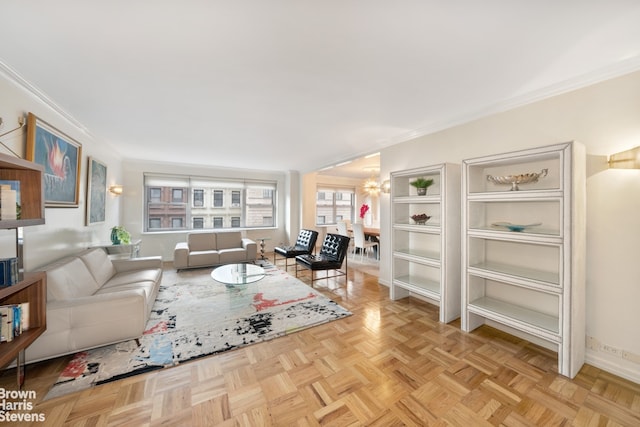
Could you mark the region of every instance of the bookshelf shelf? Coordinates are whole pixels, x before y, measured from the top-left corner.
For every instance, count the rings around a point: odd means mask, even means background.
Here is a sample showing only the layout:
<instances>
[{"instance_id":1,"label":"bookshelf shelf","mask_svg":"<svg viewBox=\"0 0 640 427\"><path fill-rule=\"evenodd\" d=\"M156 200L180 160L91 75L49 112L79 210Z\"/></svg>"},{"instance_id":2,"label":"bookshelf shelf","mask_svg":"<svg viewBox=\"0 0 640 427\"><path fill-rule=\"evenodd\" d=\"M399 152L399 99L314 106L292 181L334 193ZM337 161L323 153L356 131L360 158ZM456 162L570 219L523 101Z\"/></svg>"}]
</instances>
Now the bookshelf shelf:
<instances>
[{"instance_id":1,"label":"bookshelf shelf","mask_svg":"<svg viewBox=\"0 0 640 427\"><path fill-rule=\"evenodd\" d=\"M6 287L0 287L0 305L5 305L29 302L29 329L11 341L0 343L0 367L4 367L18 357L19 353L27 347L46 330L46 276L44 272L37 272L33 273L25 273L23 280L14 285Z\"/></svg>"},{"instance_id":2,"label":"bookshelf shelf","mask_svg":"<svg viewBox=\"0 0 640 427\"><path fill-rule=\"evenodd\" d=\"M44 169L41 165L22 159L13 157L0 153L0 180L14 180L20 182L21 219L11 220L0 220L0 229L9 229L27 226L44 224L45 220L44 205L44 194L43 179Z\"/></svg>"}]
</instances>

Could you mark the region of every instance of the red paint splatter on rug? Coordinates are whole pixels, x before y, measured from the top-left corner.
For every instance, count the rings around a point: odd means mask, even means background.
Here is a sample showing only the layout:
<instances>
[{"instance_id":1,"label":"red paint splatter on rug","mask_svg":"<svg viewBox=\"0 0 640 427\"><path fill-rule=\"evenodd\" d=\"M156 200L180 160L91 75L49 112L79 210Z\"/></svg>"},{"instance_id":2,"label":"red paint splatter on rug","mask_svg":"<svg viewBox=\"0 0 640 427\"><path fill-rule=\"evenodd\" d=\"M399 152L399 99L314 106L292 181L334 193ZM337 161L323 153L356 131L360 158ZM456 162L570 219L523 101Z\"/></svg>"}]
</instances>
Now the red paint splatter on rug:
<instances>
[{"instance_id":1,"label":"red paint splatter on rug","mask_svg":"<svg viewBox=\"0 0 640 427\"><path fill-rule=\"evenodd\" d=\"M86 352L78 352L65 368L61 374L61 377L70 378L76 378L80 376L85 372L88 353Z\"/></svg>"},{"instance_id":2,"label":"red paint splatter on rug","mask_svg":"<svg viewBox=\"0 0 640 427\"><path fill-rule=\"evenodd\" d=\"M165 321L161 321L152 327L144 331L143 334L148 335L148 334L152 334L160 332L166 332L168 329L167 322Z\"/></svg>"},{"instance_id":3,"label":"red paint splatter on rug","mask_svg":"<svg viewBox=\"0 0 640 427\"><path fill-rule=\"evenodd\" d=\"M256 311L260 311L269 308L279 306L311 299L316 298L316 294L310 292L307 296L296 299L289 300L280 302L276 299L268 300L270 299L264 299L263 293L258 293L254 296L253 301L253 305L256 309Z\"/></svg>"}]
</instances>

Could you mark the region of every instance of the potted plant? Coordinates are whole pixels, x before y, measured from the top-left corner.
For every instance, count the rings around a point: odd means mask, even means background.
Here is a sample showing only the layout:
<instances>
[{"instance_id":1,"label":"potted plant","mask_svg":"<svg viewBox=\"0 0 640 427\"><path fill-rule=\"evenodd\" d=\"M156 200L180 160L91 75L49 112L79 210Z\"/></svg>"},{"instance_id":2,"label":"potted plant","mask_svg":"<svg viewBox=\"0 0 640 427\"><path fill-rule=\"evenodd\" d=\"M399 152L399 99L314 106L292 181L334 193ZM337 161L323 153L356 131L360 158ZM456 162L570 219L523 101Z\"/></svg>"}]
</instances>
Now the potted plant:
<instances>
[{"instance_id":1,"label":"potted plant","mask_svg":"<svg viewBox=\"0 0 640 427\"><path fill-rule=\"evenodd\" d=\"M423 177L419 177L409 183L417 189L417 194L420 195L426 195L427 189L427 188L433 184L433 179L426 179Z\"/></svg>"},{"instance_id":2,"label":"potted plant","mask_svg":"<svg viewBox=\"0 0 640 427\"><path fill-rule=\"evenodd\" d=\"M111 240L114 245L117 245L122 243L126 244L130 244L131 240L130 239L130 234L124 227L120 226L114 226L111 230Z\"/></svg>"}]
</instances>

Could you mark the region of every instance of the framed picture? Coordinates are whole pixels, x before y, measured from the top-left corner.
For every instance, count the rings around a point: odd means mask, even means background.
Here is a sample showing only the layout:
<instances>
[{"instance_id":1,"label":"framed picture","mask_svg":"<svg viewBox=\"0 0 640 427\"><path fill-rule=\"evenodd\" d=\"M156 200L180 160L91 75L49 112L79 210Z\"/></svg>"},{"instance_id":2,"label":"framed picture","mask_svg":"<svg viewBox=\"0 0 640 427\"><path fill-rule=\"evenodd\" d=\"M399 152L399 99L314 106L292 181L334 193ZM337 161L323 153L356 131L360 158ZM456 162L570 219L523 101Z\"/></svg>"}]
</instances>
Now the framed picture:
<instances>
[{"instance_id":1,"label":"framed picture","mask_svg":"<svg viewBox=\"0 0 640 427\"><path fill-rule=\"evenodd\" d=\"M107 166L93 157L89 157L88 161L86 207L86 225L91 225L105 222L106 200L107 178Z\"/></svg>"},{"instance_id":2,"label":"framed picture","mask_svg":"<svg viewBox=\"0 0 640 427\"><path fill-rule=\"evenodd\" d=\"M26 156L28 160L44 166L44 179L45 207L79 207L79 192L81 149L81 144L30 113L28 114L27 145Z\"/></svg>"}]
</instances>

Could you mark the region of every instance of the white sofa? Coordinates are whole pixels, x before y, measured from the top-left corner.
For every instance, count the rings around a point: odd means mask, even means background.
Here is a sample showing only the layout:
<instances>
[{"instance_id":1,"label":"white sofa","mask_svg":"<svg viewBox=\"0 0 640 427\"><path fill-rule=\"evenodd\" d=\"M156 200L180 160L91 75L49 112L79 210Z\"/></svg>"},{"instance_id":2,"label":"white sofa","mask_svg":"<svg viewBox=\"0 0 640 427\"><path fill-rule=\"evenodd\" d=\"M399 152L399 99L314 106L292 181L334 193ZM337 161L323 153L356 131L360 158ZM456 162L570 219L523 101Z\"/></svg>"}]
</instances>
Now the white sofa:
<instances>
[{"instance_id":1,"label":"white sofa","mask_svg":"<svg viewBox=\"0 0 640 427\"><path fill-rule=\"evenodd\" d=\"M173 263L176 270L191 268L205 267L224 264L255 261L257 253L257 246L256 242L250 239L242 237L241 232L234 231L230 232L208 232L188 233L186 242L180 242L175 246Z\"/></svg>"},{"instance_id":2,"label":"white sofa","mask_svg":"<svg viewBox=\"0 0 640 427\"><path fill-rule=\"evenodd\" d=\"M162 276L162 257L154 257L111 260L103 249L95 248L86 250L76 255L64 258L40 269L46 272L47 288L47 330L25 350L25 358L27 362L34 362L126 340L138 338L142 335L158 292Z\"/></svg>"}]
</instances>

